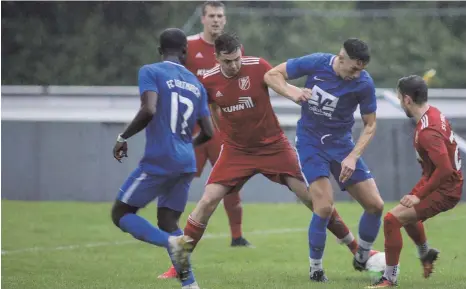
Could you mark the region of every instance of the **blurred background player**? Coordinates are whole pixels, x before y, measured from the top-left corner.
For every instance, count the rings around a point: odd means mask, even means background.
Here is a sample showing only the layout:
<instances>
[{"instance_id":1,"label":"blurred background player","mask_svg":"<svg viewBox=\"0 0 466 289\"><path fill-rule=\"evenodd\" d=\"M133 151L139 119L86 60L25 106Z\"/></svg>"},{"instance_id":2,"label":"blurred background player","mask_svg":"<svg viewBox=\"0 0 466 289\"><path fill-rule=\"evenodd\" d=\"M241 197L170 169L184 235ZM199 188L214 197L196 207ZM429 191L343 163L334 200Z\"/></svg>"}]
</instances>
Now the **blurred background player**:
<instances>
[{"instance_id":1,"label":"blurred background player","mask_svg":"<svg viewBox=\"0 0 466 289\"><path fill-rule=\"evenodd\" d=\"M201 21L204 28L203 32L188 37L188 48L186 60L186 67L201 80L204 73L217 65L217 61L215 55L214 41L223 31L226 23L225 8L224 4L219 1L206 1L202 6L202 12ZM239 191L225 196L223 201L224 207L228 217L232 239L231 244L232 247L248 247L252 245L243 237L242 228L242 220L243 210ZM201 177L207 159L213 167L218 157L222 141L220 135L217 131L211 140L204 144L195 148L197 167L196 177ZM176 278L176 270L172 267L157 278L161 279ZM195 126L194 135L199 131L199 127ZM212 111L213 114L218 112Z\"/></svg>"},{"instance_id":2,"label":"blurred background player","mask_svg":"<svg viewBox=\"0 0 466 289\"><path fill-rule=\"evenodd\" d=\"M322 265L322 260L326 239L326 230L333 208L333 193L329 177L332 173L342 190L346 190L365 208L359 224L359 246L352 262L356 270L365 270L365 265L370 255L374 253L371 249L379 231L383 209L383 202L374 180L361 156L375 134L376 126L376 99L374 83L368 72L364 70L370 59L369 49L366 43L358 39L348 39L344 43L338 55L326 53L317 53L290 60L277 66L266 74L265 81L276 92L302 105L301 116L297 126L296 145L302 169L312 195L314 212L310 227L310 268L311 280L321 282L327 281ZM358 142L354 144L352 136L352 128L354 124L354 112L359 104L364 127ZM305 86L311 94L307 97L286 83L286 79L295 79L307 76Z\"/></svg>"},{"instance_id":3,"label":"blurred background player","mask_svg":"<svg viewBox=\"0 0 466 289\"><path fill-rule=\"evenodd\" d=\"M241 45L238 39L234 35L223 34L215 40L216 57L220 65L204 74L202 82L207 91L212 106L220 108L222 114L221 131L224 141L220 155L209 177L203 197L189 217L184 234L194 239L190 245L194 247L201 238L205 230L210 217L223 197L240 189L255 174L260 173L275 182L286 186L296 194L308 208L312 209L311 197L303 178L295 151L290 144L279 125L270 101L269 90L263 79L266 72L271 69L270 64L263 59L255 57L243 57L240 49ZM335 209L332 215L332 221L328 225L329 230L345 235L349 235L349 230L339 216ZM187 279L185 285L196 284L190 272L190 268L183 268L181 279ZM301 90L296 87L292 87L297 90Z\"/></svg>"},{"instance_id":4,"label":"blurred background player","mask_svg":"<svg viewBox=\"0 0 466 289\"><path fill-rule=\"evenodd\" d=\"M187 202L189 188L196 171L195 156L193 146L201 144L209 140L213 134L213 125L211 121L205 90L197 78L183 66L186 54L187 40L184 32L178 29L167 29L161 34L159 51L163 58L163 62L145 65L139 71L139 88L141 100L141 106L136 116L123 133L118 136L113 152L114 157L121 162L122 158L127 156L127 145L126 140L144 129L146 133L145 153L138 166L131 174L122 186L112 209L112 219L115 225L135 238L148 243L167 248L172 261L181 259L178 241L183 237L178 225L179 218L184 210ZM158 197L157 219L159 228L152 226L148 221L137 214L138 210ZM200 132L193 140L192 131L196 122L200 125Z\"/></svg>"},{"instance_id":5,"label":"blurred background player","mask_svg":"<svg viewBox=\"0 0 466 289\"><path fill-rule=\"evenodd\" d=\"M379 288L396 286L399 272L398 267L402 244L401 227L404 227L407 233L417 246L420 260L423 267L424 278L428 278L433 271L433 264L438 257L439 251L433 248L429 247L424 229L423 222L428 219L455 207L460 200L462 193L463 177L461 171L461 161L458 147L450 124L443 114L436 108L428 104L428 89L427 84L420 76L412 75L400 79L397 88L397 92L400 104L408 117L414 119L417 123L415 131L414 144L418 160L422 168L422 177L412 190L410 194L403 197L398 205L387 213L384 219L385 249L387 266L383 277L377 282L367 288Z\"/></svg>"}]
</instances>

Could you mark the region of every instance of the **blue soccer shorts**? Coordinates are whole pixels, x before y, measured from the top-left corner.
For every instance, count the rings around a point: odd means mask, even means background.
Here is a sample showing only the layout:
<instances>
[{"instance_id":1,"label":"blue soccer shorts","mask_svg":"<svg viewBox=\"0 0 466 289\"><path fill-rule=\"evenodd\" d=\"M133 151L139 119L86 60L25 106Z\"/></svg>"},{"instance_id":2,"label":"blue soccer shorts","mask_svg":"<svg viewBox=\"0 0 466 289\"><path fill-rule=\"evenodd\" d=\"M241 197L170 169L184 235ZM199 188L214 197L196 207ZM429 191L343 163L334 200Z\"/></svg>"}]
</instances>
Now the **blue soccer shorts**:
<instances>
[{"instance_id":1,"label":"blue soccer shorts","mask_svg":"<svg viewBox=\"0 0 466 289\"><path fill-rule=\"evenodd\" d=\"M356 164L355 170L349 180L343 183L339 182L339 178L341 170L341 162L350 154L354 147L353 142L349 139L347 143L341 142L333 146L329 145L313 144L309 142L302 143L297 140L296 143L296 147L299 161L303 174L308 186L320 177L330 177L330 173L332 174L342 190L346 190L346 187L372 178L373 177L363 159L359 158Z\"/></svg>"},{"instance_id":2,"label":"blue soccer shorts","mask_svg":"<svg viewBox=\"0 0 466 289\"><path fill-rule=\"evenodd\" d=\"M117 199L122 202L135 207L142 208L155 199L158 198L158 207L166 207L179 212L184 212L187 203L189 189L195 173L187 173L175 174L167 176L157 175L151 175L146 173L138 166L130 175L121 187Z\"/></svg>"}]
</instances>

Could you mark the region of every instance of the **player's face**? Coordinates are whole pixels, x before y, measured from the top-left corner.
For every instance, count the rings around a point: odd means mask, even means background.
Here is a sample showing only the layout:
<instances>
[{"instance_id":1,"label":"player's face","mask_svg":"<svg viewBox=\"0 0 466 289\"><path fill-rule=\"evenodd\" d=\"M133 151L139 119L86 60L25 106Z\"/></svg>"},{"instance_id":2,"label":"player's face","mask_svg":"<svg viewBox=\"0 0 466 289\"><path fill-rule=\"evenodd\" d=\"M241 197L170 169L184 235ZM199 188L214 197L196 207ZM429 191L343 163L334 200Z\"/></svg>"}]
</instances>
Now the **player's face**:
<instances>
[{"instance_id":1,"label":"player's face","mask_svg":"<svg viewBox=\"0 0 466 289\"><path fill-rule=\"evenodd\" d=\"M201 17L201 21L204 26L204 32L208 33L213 36L217 36L221 34L223 32L225 24L226 24L226 18L224 12L224 8L220 7L205 6L205 13L206 14Z\"/></svg>"},{"instance_id":2,"label":"player's face","mask_svg":"<svg viewBox=\"0 0 466 289\"><path fill-rule=\"evenodd\" d=\"M231 77L232 77L238 74L241 67L241 58L242 54L241 49L238 48L235 52L228 54L226 54L222 52L220 54L216 54L217 61L219 62L222 71L226 76Z\"/></svg>"},{"instance_id":3,"label":"player's face","mask_svg":"<svg viewBox=\"0 0 466 289\"><path fill-rule=\"evenodd\" d=\"M359 77L361 73L361 71L367 66L361 62L363 61L350 59L346 52L344 48L343 47L338 55L338 74L345 80L352 80Z\"/></svg>"},{"instance_id":4,"label":"player's face","mask_svg":"<svg viewBox=\"0 0 466 289\"><path fill-rule=\"evenodd\" d=\"M410 97L402 94L399 90L397 90L397 94L398 98L400 101L400 105L404 111L407 116L407 117L412 118L413 116L409 108L411 103L412 102Z\"/></svg>"}]
</instances>

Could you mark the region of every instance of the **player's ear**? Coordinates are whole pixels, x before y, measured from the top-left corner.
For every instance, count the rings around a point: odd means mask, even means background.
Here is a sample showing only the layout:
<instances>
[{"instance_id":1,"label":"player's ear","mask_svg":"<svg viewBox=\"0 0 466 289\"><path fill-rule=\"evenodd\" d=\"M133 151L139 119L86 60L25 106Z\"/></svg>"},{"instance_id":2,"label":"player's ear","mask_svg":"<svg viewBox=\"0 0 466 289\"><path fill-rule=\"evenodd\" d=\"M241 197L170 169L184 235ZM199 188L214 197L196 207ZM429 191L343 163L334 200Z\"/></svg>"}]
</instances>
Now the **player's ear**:
<instances>
[{"instance_id":1,"label":"player's ear","mask_svg":"<svg viewBox=\"0 0 466 289\"><path fill-rule=\"evenodd\" d=\"M163 51L161 47L158 47L158 51L160 55L163 55Z\"/></svg>"}]
</instances>

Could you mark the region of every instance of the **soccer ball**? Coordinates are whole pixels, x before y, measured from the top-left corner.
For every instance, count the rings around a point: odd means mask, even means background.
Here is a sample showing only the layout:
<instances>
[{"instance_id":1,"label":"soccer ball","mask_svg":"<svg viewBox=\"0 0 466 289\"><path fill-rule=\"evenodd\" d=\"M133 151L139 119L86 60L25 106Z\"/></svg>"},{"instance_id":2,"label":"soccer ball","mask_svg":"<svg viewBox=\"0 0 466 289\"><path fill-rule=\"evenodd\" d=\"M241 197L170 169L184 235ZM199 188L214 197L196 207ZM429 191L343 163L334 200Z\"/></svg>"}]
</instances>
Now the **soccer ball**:
<instances>
[{"instance_id":1,"label":"soccer ball","mask_svg":"<svg viewBox=\"0 0 466 289\"><path fill-rule=\"evenodd\" d=\"M379 272L383 273L386 267L385 254L384 252L379 252L368 258L366 265L366 270L370 272Z\"/></svg>"}]
</instances>

